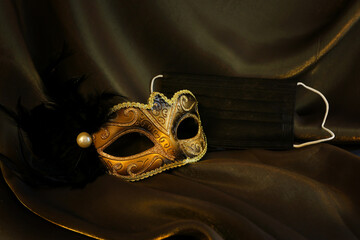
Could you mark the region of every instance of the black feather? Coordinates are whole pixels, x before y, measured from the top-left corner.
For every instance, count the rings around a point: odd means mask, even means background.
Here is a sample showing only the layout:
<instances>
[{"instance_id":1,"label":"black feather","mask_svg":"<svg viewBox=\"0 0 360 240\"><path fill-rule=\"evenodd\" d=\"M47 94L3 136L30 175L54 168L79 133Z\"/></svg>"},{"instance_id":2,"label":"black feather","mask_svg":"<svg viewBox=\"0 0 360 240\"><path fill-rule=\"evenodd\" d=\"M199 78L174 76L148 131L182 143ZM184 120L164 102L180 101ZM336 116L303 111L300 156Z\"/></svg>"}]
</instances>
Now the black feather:
<instances>
[{"instance_id":1,"label":"black feather","mask_svg":"<svg viewBox=\"0 0 360 240\"><path fill-rule=\"evenodd\" d=\"M81 186L93 180L98 176L104 173L105 169L98 157L96 150L93 146L85 149L80 148L76 142L77 135L81 132L87 132L91 134L99 130L102 125L108 120L108 113L111 106L125 100L125 98L117 94L109 93L94 94L85 97L79 93L79 88L86 78L84 76L64 81L60 79L57 73L57 66L64 58L64 51L57 60L47 68L45 72L41 75L45 92L49 100L41 104L30 110L23 107L19 99L16 113L0 105L0 110L4 112L14 120L19 128L20 156L19 164L16 164L4 156L0 157L15 173L25 181L33 185L43 185L58 186L69 185L74 187ZM21 134L21 130L26 134L26 138Z\"/></svg>"}]
</instances>

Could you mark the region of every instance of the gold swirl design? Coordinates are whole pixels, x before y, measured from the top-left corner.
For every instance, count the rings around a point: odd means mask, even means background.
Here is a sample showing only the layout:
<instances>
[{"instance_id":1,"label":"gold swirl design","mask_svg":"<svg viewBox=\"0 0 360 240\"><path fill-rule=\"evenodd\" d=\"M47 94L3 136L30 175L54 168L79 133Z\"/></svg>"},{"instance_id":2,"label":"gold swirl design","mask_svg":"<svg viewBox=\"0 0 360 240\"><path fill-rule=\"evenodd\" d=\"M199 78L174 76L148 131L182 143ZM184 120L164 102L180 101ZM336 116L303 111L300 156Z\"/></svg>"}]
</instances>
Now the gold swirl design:
<instances>
[{"instance_id":1,"label":"gold swirl design","mask_svg":"<svg viewBox=\"0 0 360 240\"><path fill-rule=\"evenodd\" d=\"M108 129L104 127L105 128L102 128L103 131L100 136L102 140L103 140L107 139L110 135L110 133Z\"/></svg>"},{"instance_id":2,"label":"gold swirl design","mask_svg":"<svg viewBox=\"0 0 360 240\"><path fill-rule=\"evenodd\" d=\"M156 116L160 115L162 107L160 103L158 102L154 102L153 106L151 112L152 110L153 115Z\"/></svg>"},{"instance_id":3,"label":"gold swirl design","mask_svg":"<svg viewBox=\"0 0 360 240\"><path fill-rule=\"evenodd\" d=\"M147 167L145 169L144 168L142 172L144 172L148 170L150 168L158 161L160 161L159 167L160 165L161 167L164 163L163 157L162 159L160 156L154 156Z\"/></svg>"},{"instance_id":4,"label":"gold swirl design","mask_svg":"<svg viewBox=\"0 0 360 240\"><path fill-rule=\"evenodd\" d=\"M160 138L159 141L162 145L164 148L169 148L171 145L168 140L166 136L165 138L164 136Z\"/></svg>"},{"instance_id":5,"label":"gold swirl design","mask_svg":"<svg viewBox=\"0 0 360 240\"><path fill-rule=\"evenodd\" d=\"M120 171L123 167L123 164L121 163L117 163L113 165L113 166L116 171Z\"/></svg>"},{"instance_id":6,"label":"gold swirl design","mask_svg":"<svg viewBox=\"0 0 360 240\"><path fill-rule=\"evenodd\" d=\"M168 108L163 108L161 112L162 115L165 119L168 115Z\"/></svg>"},{"instance_id":7,"label":"gold swirl design","mask_svg":"<svg viewBox=\"0 0 360 240\"><path fill-rule=\"evenodd\" d=\"M140 126L144 128L150 130L148 131L152 131L154 128L151 122L147 119L142 119L140 122Z\"/></svg>"},{"instance_id":8,"label":"gold swirl design","mask_svg":"<svg viewBox=\"0 0 360 240\"><path fill-rule=\"evenodd\" d=\"M187 96L183 95L180 97L180 102L181 106L184 111L189 111L194 107L195 103L194 101L193 104L188 108L187 109L186 104L189 100Z\"/></svg>"},{"instance_id":9,"label":"gold swirl design","mask_svg":"<svg viewBox=\"0 0 360 240\"><path fill-rule=\"evenodd\" d=\"M146 158L146 159L142 161L138 161L138 163L142 164L140 166L135 163L132 163L128 165L127 169L127 173L131 176L133 177L144 173L145 172L154 165L154 163L160 160L160 166L163 165L163 159L159 156L154 156L149 162L149 158ZM136 173L134 172L138 169L141 170ZM150 162L147 164L145 163Z\"/></svg>"},{"instance_id":10,"label":"gold swirl design","mask_svg":"<svg viewBox=\"0 0 360 240\"><path fill-rule=\"evenodd\" d=\"M196 138L182 142L181 145L182 149L186 152L186 154L195 156L202 152L203 151L206 144L203 137L200 135L201 137Z\"/></svg>"},{"instance_id":11,"label":"gold swirl design","mask_svg":"<svg viewBox=\"0 0 360 240\"><path fill-rule=\"evenodd\" d=\"M157 139L161 137L160 136L159 131L154 128L152 132L153 136Z\"/></svg>"},{"instance_id":12,"label":"gold swirl design","mask_svg":"<svg viewBox=\"0 0 360 240\"><path fill-rule=\"evenodd\" d=\"M193 143L192 145L191 143L191 148L194 153L197 154L201 152L202 150L202 146L198 143Z\"/></svg>"},{"instance_id":13,"label":"gold swirl design","mask_svg":"<svg viewBox=\"0 0 360 240\"><path fill-rule=\"evenodd\" d=\"M161 101L161 99L155 99L158 101L154 102L154 103L152 108L151 111L153 115L157 120L160 124L164 125L166 123L166 119L168 111L168 110L166 106L165 107L166 103Z\"/></svg>"},{"instance_id":14,"label":"gold swirl design","mask_svg":"<svg viewBox=\"0 0 360 240\"><path fill-rule=\"evenodd\" d=\"M123 111L123 115L126 117L131 117L130 121L129 122L121 123L111 121L108 125L113 126L121 126L119 127L131 126L135 124L139 116L138 111L134 108L128 108ZM118 112L115 113L118 114Z\"/></svg>"},{"instance_id":15,"label":"gold swirl design","mask_svg":"<svg viewBox=\"0 0 360 240\"><path fill-rule=\"evenodd\" d=\"M142 119L139 124L142 128L146 129L153 134L153 136L157 139L161 137L160 133L159 132L155 126L149 121L151 120L146 119Z\"/></svg>"},{"instance_id":16,"label":"gold swirl design","mask_svg":"<svg viewBox=\"0 0 360 240\"><path fill-rule=\"evenodd\" d=\"M127 173L132 177L133 177L137 174L133 172L136 171L136 170L138 166L134 163L130 164L129 164L127 168Z\"/></svg>"},{"instance_id":17,"label":"gold swirl design","mask_svg":"<svg viewBox=\"0 0 360 240\"><path fill-rule=\"evenodd\" d=\"M124 116L129 117L129 113L134 113L134 117L135 115L137 118L138 113L137 115L137 110L134 108L128 108L124 110Z\"/></svg>"},{"instance_id":18,"label":"gold swirl design","mask_svg":"<svg viewBox=\"0 0 360 240\"><path fill-rule=\"evenodd\" d=\"M158 122L161 124L165 124L166 121L164 117L160 116L158 117L157 118Z\"/></svg>"},{"instance_id":19,"label":"gold swirl design","mask_svg":"<svg viewBox=\"0 0 360 240\"><path fill-rule=\"evenodd\" d=\"M179 102L176 106L178 112L182 111L182 108L180 103Z\"/></svg>"},{"instance_id":20,"label":"gold swirl design","mask_svg":"<svg viewBox=\"0 0 360 240\"><path fill-rule=\"evenodd\" d=\"M194 155L196 155L201 152L202 148L200 145L201 144L196 143L196 144L187 145L183 145L184 148L187 154Z\"/></svg>"}]
</instances>

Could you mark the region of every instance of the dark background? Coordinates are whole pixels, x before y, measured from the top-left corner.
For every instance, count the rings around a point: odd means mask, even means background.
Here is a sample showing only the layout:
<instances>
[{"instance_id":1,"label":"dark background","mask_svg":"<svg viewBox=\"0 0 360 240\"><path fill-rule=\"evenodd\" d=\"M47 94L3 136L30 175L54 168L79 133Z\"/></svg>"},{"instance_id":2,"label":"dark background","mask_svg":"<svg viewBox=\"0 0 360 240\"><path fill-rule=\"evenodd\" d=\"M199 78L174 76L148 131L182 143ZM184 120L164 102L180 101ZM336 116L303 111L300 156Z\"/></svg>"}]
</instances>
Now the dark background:
<instances>
[{"instance_id":1,"label":"dark background","mask_svg":"<svg viewBox=\"0 0 360 240\"><path fill-rule=\"evenodd\" d=\"M327 126L338 136L333 143L357 148L360 135L360 108L358 102L360 94L360 2L347 0L311 0L175 1L32 1L0 0L0 103L13 109L19 97L30 108L45 99L39 72L60 53L65 42L74 54L60 65L64 78L85 74L90 77L82 90L83 94L99 91L110 90L120 93L135 101L146 101L148 94L151 77L163 72L198 73L241 77L286 78L297 76L300 80L324 93L329 100L330 110ZM2 181L0 187L0 236L5 239L80 239L84 237L49 223L22 207L11 191L35 212L61 225L95 236L112 239L151 239L185 235L204 239L267 239L356 239L360 237L359 198L358 189L360 166L358 157L339 148L325 144L299 150L277 152L254 150L210 153L199 163L166 173L136 184L126 183L105 175L81 190L59 189L33 190L8 174L7 179L12 191ZM295 134L298 139L307 140L323 136L320 126L324 107L319 97L299 88L296 99ZM4 115L0 114L0 152L12 158L17 158L16 129Z\"/></svg>"}]
</instances>

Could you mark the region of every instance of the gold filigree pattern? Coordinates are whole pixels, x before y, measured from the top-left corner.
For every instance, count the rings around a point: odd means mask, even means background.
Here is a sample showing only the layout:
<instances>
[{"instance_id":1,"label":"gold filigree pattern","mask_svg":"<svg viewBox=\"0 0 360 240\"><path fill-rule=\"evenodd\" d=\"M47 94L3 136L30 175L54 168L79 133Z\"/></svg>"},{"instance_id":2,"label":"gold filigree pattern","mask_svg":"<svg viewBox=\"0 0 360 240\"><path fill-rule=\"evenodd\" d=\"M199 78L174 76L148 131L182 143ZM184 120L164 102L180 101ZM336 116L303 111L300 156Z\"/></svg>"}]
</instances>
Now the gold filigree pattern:
<instances>
[{"instance_id":1,"label":"gold filigree pattern","mask_svg":"<svg viewBox=\"0 0 360 240\"><path fill-rule=\"evenodd\" d=\"M186 156L191 157L197 156L198 155L205 149L206 145L206 143L203 137L199 133L193 138L185 140L181 140L179 141L180 145L181 148L186 155Z\"/></svg>"},{"instance_id":2,"label":"gold filigree pattern","mask_svg":"<svg viewBox=\"0 0 360 240\"><path fill-rule=\"evenodd\" d=\"M195 96L189 90L183 90L174 94L173 98L167 99L162 93L151 93L148 104L134 103L129 102L120 104L113 107L109 114L112 114L112 119L93 135L94 140L94 144L103 162L108 169L108 173L131 181L139 180L153 175L174 167L178 167L189 163L198 161L205 153L207 149L206 139L202 129ZM129 156L123 157L113 156L103 151L121 137L129 133L135 132L140 134L151 140L154 144L154 146L139 153ZM197 134L193 138L178 140L177 135L178 127L180 122L187 117L192 117L197 121L199 126Z\"/></svg>"},{"instance_id":3,"label":"gold filigree pattern","mask_svg":"<svg viewBox=\"0 0 360 240\"><path fill-rule=\"evenodd\" d=\"M196 103L197 102L192 102L190 106L191 107L186 107L186 104L189 103L189 100L187 96L186 95L182 95L180 98L180 105L184 111L188 112L189 111L193 108Z\"/></svg>"},{"instance_id":4,"label":"gold filigree pattern","mask_svg":"<svg viewBox=\"0 0 360 240\"><path fill-rule=\"evenodd\" d=\"M100 136L102 140L103 140L107 139L110 135L110 133L108 129L106 128L102 128L103 131L102 132Z\"/></svg>"},{"instance_id":5,"label":"gold filigree pattern","mask_svg":"<svg viewBox=\"0 0 360 240\"><path fill-rule=\"evenodd\" d=\"M108 125L111 126L123 126L123 127L127 126L131 126L137 121L138 117L138 111L134 108L128 108L121 111L115 112L116 116L109 121ZM120 118L123 121L119 121ZM122 115L124 117L121 117L121 113Z\"/></svg>"}]
</instances>

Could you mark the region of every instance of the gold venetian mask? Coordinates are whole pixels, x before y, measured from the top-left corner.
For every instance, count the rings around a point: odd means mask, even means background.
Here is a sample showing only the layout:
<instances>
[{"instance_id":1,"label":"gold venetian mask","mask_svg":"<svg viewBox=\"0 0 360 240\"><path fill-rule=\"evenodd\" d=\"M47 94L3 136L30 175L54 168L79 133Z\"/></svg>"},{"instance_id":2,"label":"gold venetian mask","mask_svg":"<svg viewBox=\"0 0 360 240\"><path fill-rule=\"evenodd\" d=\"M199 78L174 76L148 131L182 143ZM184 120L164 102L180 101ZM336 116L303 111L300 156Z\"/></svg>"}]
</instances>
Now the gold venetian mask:
<instances>
[{"instance_id":1,"label":"gold venetian mask","mask_svg":"<svg viewBox=\"0 0 360 240\"><path fill-rule=\"evenodd\" d=\"M111 110L111 119L97 132L93 136L93 143L102 161L107 168L109 174L114 175L132 181L143 179L171 168L177 167L200 160L207 150L207 145L206 140L201 123L198 111L198 104L194 95L188 90L177 91L171 99L166 98L163 94L154 91L150 96L148 104L126 102L115 106Z\"/></svg>"}]
</instances>

